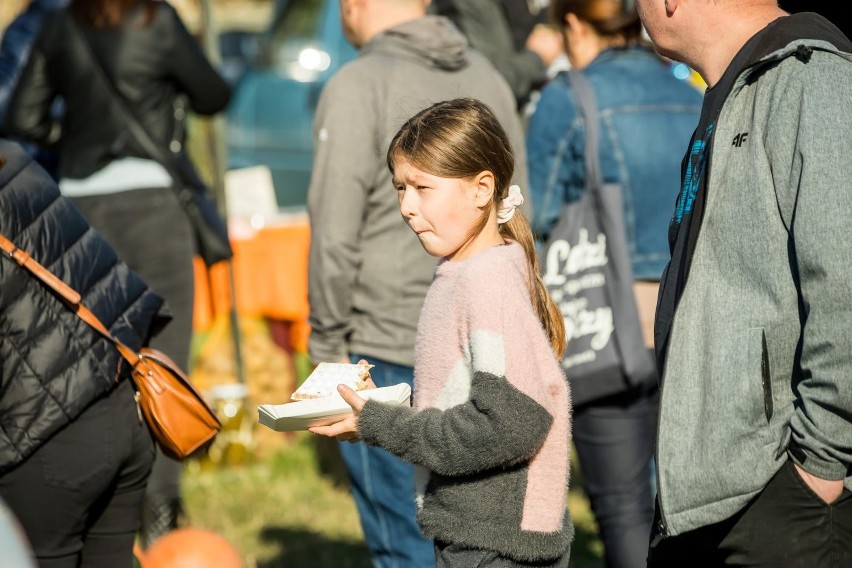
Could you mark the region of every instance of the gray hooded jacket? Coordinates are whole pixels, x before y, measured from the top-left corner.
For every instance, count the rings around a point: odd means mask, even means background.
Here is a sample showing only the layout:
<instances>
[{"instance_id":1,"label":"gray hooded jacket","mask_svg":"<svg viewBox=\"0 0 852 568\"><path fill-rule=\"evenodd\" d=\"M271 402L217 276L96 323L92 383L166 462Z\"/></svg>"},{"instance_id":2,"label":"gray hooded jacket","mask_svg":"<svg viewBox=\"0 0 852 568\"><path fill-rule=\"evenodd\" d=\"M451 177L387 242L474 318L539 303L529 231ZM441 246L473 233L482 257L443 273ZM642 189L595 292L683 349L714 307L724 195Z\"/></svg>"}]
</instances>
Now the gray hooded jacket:
<instances>
[{"instance_id":1,"label":"gray hooded jacket","mask_svg":"<svg viewBox=\"0 0 852 568\"><path fill-rule=\"evenodd\" d=\"M358 58L345 66L331 79L321 95L315 121L315 154L308 199L311 233L309 270L310 354L314 362L337 361L352 353L412 367L415 334L420 311L438 259L426 254L415 234L404 224L385 158L390 141L405 121L434 102L460 97L474 97L488 104L504 126L516 154L514 181L527 191L527 175L523 131L510 87L483 55L470 49L464 37L445 17L427 16L386 30L365 44Z\"/></svg>"},{"instance_id":2,"label":"gray hooded jacket","mask_svg":"<svg viewBox=\"0 0 852 568\"><path fill-rule=\"evenodd\" d=\"M852 122L848 118L852 89L852 47L839 32L819 34L820 39L794 39L809 30L831 32L832 26L822 19L810 23L791 15L781 23L762 57L740 74L722 108L712 144L704 214L687 281L675 313L662 378L658 455L659 493L664 533L675 535L731 517L758 495L788 458L822 479L845 479L846 488L852 488L852 266L852 162L847 155L852 144Z\"/></svg>"}]
</instances>

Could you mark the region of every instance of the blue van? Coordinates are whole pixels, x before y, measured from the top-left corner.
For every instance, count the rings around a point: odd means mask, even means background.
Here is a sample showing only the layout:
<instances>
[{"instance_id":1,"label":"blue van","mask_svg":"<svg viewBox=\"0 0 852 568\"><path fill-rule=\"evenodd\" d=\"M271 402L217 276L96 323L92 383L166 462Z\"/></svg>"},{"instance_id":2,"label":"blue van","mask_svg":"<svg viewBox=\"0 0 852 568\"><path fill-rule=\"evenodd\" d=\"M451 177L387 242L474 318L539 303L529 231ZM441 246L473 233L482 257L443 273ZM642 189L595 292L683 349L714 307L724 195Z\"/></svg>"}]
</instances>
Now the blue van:
<instances>
[{"instance_id":1,"label":"blue van","mask_svg":"<svg viewBox=\"0 0 852 568\"><path fill-rule=\"evenodd\" d=\"M223 33L221 40L223 71L235 84L234 95L226 113L226 143L229 169L265 164L270 168L279 209L305 208L312 164L312 124L319 96L328 79L345 63L357 55L357 51L343 36L340 20L338 0L277 0L269 28L257 36L241 32Z\"/></svg>"}]
</instances>

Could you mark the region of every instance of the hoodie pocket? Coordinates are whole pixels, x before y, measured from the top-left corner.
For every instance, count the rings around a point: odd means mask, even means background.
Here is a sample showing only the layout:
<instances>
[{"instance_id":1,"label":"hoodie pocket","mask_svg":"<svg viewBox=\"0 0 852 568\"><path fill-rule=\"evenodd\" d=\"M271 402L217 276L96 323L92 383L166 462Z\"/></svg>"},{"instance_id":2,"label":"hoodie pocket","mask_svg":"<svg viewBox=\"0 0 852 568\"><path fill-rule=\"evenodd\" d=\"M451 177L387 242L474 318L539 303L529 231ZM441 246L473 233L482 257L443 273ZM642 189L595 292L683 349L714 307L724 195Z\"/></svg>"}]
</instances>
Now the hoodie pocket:
<instances>
[{"instance_id":1,"label":"hoodie pocket","mask_svg":"<svg viewBox=\"0 0 852 568\"><path fill-rule=\"evenodd\" d=\"M748 422L761 430L760 434L768 434L769 426L773 412L771 376L765 332L763 328L750 328L745 331L745 348L742 352L744 357L740 378L747 383L745 391L749 400L744 408L751 408Z\"/></svg>"},{"instance_id":2,"label":"hoodie pocket","mask_svg":"<svg viewBox=\"0 0 852 568\"><path fill-rule=\"evenodd\" d=\"M766 444L771 437L769 426L773 411L769 360L763 328L749 328L733 332L711 348L716 352L709 357L710 364L704 368L705 373L697 386L705 391L702 418L710 435L718 436L718 440L724 440L723 445L730 443L742 443L744 455Z\"/></svg>"},{"instance_id":3,"label":"hoodie pocket","mask_svg":"<svg viewBox=\"0 0 852 568\"><path fill-rule=\"evenodd\" d=\"M764 413L766 418L767 424L771 423L771 419L774 411L770 366L765 330L759 328L761 339L761 377L763 400L763 405Z\"/></svg>"}]
</instances>

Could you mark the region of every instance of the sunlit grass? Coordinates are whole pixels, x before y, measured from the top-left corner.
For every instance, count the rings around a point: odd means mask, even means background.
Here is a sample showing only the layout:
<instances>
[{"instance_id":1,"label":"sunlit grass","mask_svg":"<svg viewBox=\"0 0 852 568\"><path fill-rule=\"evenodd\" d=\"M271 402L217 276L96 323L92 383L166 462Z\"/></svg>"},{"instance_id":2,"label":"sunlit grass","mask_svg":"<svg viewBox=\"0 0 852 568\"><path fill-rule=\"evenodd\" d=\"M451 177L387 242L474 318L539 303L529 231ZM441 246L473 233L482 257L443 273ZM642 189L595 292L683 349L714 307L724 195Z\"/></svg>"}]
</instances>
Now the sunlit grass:
<instances>
[{"instance_id":1,"label":"sunlit grass","mask_svg":"<svg viewBox=\"0 0 852 568\"><path fill-rule=\"evenodd\" d=\"M247 567L278 568L301 566L316 568L369 568L370 564L354 503L345 483L345 478L335 446L301 432L285 443L283 439L280 449L262 461L246 465L202 471L198 464L190 464L184 477L184 492L188 524L218 532L233 543L245 559ZM569 494L569 505L577 531L572 556L572 566L579 568L600 568L601 547L585 496L574 488Z\"/></svg>"},{"instance_id":2,"label":"sunlit grass","mask_svg":"<svg viewBox=\"0 0 852 568\"><path fill-rule=\"evenodd\" d=\"M248 566L291 566L368 567L369 563L356 510L348 490L320 471L316 451L307 435L303 434L271 457L262 462L211 471L194 471L190 466L184 478L184 494L189 524L213 530L229 539L242 554Z\"/></svg>"}]
</instances>

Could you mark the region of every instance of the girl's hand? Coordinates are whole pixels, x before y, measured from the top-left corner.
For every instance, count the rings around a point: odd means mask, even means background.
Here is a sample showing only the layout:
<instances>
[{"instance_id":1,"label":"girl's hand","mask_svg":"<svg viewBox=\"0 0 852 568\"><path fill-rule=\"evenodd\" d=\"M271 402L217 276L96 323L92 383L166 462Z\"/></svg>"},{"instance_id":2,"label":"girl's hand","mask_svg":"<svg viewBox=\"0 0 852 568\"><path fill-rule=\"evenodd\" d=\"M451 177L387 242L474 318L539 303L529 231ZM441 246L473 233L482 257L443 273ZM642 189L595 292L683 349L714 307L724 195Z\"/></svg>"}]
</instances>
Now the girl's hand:
<instances>
[{"instance_id":1,"label":"girl's hand","mask_svg":"<svg viewBox=\"0 0 852 568\"><path fill-rule=\"evenodd\" d=\"M309 428L309 431L316 434L334 438L340 441L346 441L353 443L360 441L361 437L358 433L358 419L366 401L357 395L356 391L342 384L337 386L337 389L343 399L349 404L353 411L352 414L333 424L324 426L316 426ZM366 382L367 386L365 390L377 388L370 377ZM362 359L358 364L366 364L367 362Z\"/></svg>"}]
</instances>

